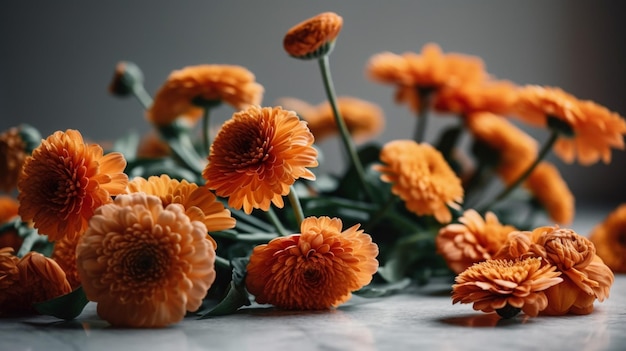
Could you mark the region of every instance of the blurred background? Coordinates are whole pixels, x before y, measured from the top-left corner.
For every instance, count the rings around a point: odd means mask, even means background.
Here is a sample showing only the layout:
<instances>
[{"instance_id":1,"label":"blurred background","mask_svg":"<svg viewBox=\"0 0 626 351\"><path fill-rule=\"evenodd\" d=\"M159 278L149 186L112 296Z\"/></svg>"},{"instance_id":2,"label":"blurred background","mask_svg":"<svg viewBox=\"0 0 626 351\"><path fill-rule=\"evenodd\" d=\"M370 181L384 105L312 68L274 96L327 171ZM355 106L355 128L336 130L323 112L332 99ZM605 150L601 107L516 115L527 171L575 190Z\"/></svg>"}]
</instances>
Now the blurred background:
<instances>
[{"instance_id":1,"label":"blurred background","mask_svg":"<svg viewBox=\"0 0 626 351\"><path fill-rule=\"evenodd\" d=\"M407 108L393 104L393 88L368 81L363 71L370 56L383 51L399 53L410 51L419 52L425 43L438 43L444 51L481 56L490 74L517 83L557 86L579 98L592 100L626 116L626 38L623 21L626 5L623 1L542 0L520 1L479 0L413 1L208 1L108 1L90 2L68 1L44 2L8 0L0 4L0 131L25 122L39 129L44 137L57 130L78 129L86 138L98 141L111 140L131 132L143 133L149 130L140 105L132 98L120 100L108 94L107 89L116 63L121 60L133 61L144 70L146 89L153 95L172 71L190 65L209 63L225 63L241 65L252 71L265 89L263 105L273 105L278 98L292 96L317 104L326 99L317 64L290 58L282 49L282 40L286 31L296 23L325 11L333 11L344 17L344 26L331 57L330 63L338 95L351 95L379 104L386 114L386 129L377 139L382 142L394 139L412 137L415 120ZM577 199L577 208L612 208L626 200L626 151L613 151L613 163L590 166L567 165L553 156L549 157L559 168ZM339 141L323 142L327 169L337 169ZM434 141L439 129L453 120L449 118L438 118L429 125L427 141ZM211 114L215 124L230 118L234 110L225 105ZM541 141L547 136L542 130L525 129Z\"/></svg>"}]
</instances>

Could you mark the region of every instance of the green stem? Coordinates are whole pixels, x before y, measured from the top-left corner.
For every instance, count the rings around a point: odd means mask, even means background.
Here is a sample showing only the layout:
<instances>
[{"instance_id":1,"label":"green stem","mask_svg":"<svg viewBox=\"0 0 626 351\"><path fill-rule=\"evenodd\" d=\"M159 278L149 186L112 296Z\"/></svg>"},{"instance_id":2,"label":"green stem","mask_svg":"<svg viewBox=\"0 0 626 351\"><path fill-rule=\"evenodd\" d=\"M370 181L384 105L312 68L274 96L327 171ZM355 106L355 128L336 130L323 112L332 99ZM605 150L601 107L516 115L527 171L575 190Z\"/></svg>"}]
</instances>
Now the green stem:
<instances>
[{"instance_id":1,"label":"green stem","mask_svg":"<svg viewBox=\"0 0 626 351\"><path fill-rule=\"evenodd\" d=\"M328 55L324 55L318 60L324 84L324 87L330 104L334 114L335 120L339 130L342 141L350 159L356 170L359 180L362 184L365 192L369 199L374 200L373 192L368 183L366 182L364 168L358 156L357 151L348 130L344 120L340 114L330 70Z\"/></svg>"},{"instance_id":2,"label":"green stem","mask_svg":"<svg viewBox=\"0 0 626 351\"><path fill-rule=\"evenodd\" d=\"M149 109L153 102L153 100L142 84L135 84L134 86L133 84L132 92L134 96L139 102L146 110Z\"/></svg>"},{"instance_id":3,"label":"green stem","mask_svg":"<svg viewBox=\"0 0 626 351\"><path fill-rule=\"evenodd\" d=\"M480 213L485 212L512 193L532 172L535 168L546 156L552 148L555 143L558 139L560 134L558 131L552 131L550 137L542 147L535 161L527 168L525 172L520 175L516 180L496 196L488 205L484 206Z\"/></svg>"},{"instance_id":4,"label":"green stem","mask_svg":"<svg viewBox=\"0 0 626 351\"><path fill-rule=\"evenodd\" d=\"M210 147L211 143L210 136L210 107L206 106L204 107L203 118L202 132L203 138L203 144L205 152L207 156L208 157L210 153Z\"/></svg>"},{"instance_id":5,"label":"green stem","mask_svg":"<svg viewBox=\"0 0 626 351\"><path fill-rule=\"evenodd\" d=\"M428 112L430 108L431 100L434 90L431 88L416 87L417 92L419 101L418 115L414 139L417 143L421 143L424 139L429 116Z\"/></svg>"},{"instance_id":6,"label":"green stem","mask_svg":"<svg viewBox=\"0 0 626 351\"><path fill-rule=\"evenodd\" d=\"M298 228L300 228L301 224L304 219L304 213L295 188L292 184L290 191L288 195L289 200L294 211Z\"/></svg>"},{"instance_id":7,"label":"green stem","mask_svg":"<svg viewBox=\"0 0 626 351\"><path fill-rule=\"evenodd\" d=\"M215 258L215 265L224 268L231 269L230 261L229 260L216 255Z\"/></svg>"},{"instance_id":8,"label":"green stem","mask_svg":"<svg viewBox=\"0 0 626 351\"><path fill-rule=\"evenodd\" d=\"M288 232L282 224L279 219L273 208L273 207L270 206L268 210L268 211L265 212L267 215L269 219L273 224L278 232L281 236L285 236L289 234Z\"/></svg>"}]
</instances>

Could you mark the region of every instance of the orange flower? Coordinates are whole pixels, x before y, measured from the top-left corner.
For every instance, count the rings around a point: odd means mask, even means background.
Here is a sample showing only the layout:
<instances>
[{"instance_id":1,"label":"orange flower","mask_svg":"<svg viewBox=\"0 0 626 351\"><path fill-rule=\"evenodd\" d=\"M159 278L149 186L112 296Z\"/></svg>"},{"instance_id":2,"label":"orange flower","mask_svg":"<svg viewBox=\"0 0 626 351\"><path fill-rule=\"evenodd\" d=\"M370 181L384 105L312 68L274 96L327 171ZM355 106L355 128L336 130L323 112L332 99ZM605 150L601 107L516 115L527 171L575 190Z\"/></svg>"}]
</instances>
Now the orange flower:
<instances>
[{"instance_id":1,"label":"orange flower","mask_svg":"<svg viewBox=\"0 0 626 351\"><path fill-rule=\"evenodd\" d=\"M378 135L384 129L384 114L381 108L377 105L367 101L352 97L345 96L336 98L339 111L344 120L348 130L356 142L362 142L370 139ZM322 103L314 107L301 100L291 98L281 99L281 104L283 108L296 111L298 115L308 123L308 127L314 135L316 143L330 136L339 134L333 111L328 101Z\"/></svg>"},{"instance_id":2,"label":"orange flower","mask_svg":"<svg viewBox=\"0 0 626 351\"><path fill-rule=\"evenodd\" d=\"M170 178L168 175L164 174L160 176L152 176L147 179L139 177L134 178L128 185L129 192L141 192L159 197L165 208L168 204L176 203L181 204L185 209L187 215L192 221L197 220L203 222L209 232L223 230L235 227L235 219L231 217L231 213L206 187L200 187L194 183L190 183L185 180L180 181ZM216 246L215 242L209 235L209 240Z\"/></svg>"},{"instance_id":3,"label":"orange flower","mask_svg":"<svg viewBox=\"0 0 626 351\"><path fill-rule=\"evenodd\" d=\"M601 158L605 164L611 161L611 148L624 149L624 141L623 136L626 132L626 121L616 113L610 111L604 107L589 101L581 101L558 88L535 86L528 86L521 89L518 94L518 99L514 111L520 118L533 125L544 126L548 125L548 117L555 118L566 125L567 132L571 132L571 136L566 133L558 140L554 148L555 154L569 164L577 158L582 165L589 165L595 163Z\"/></svg>"},{"instance_id":4,"label":"orange flower","mask_svg":"<svg viewBox=\"0 0 626 351\"><path fill-rule=\"evenodd\" d=\"M30 252L20 259L12 255L12 249L5 248L0 250L0 314L11 314L34 313L33 304L51 299L71 292L71 288L62 269L52 260L36 252Z\"/></svg>"},{"instance_id":5,"label":"orange flower","mask_svg":"<svg viewBox=\"0 0 626 351\"><path fill-rule=\"evenodd\" d=\"M395 97L397 103L407 102L414 111L419 111L419 103L420 91L438 91L443 88L457 88L465 84L471 84L483 81L487 78L482 60L476 57L452 53L444 54L438 45L429 42L422 49L421 54L408 52L401 55L385 52L375 55L369 60L366 70L368 77L374 81L387 84L392 84L397 86Z\"/></svg>"},{"instance_id":6,"label":"orange flower","mask_svg":"<svg viewBox=\"0 0 626 351\"><path fill-rule=\"evenodd\" d=\"M503 118L494 114L486 112L474 113L466 117L467 126L476 140L485 144L491 149L495 151L498 155L496 171L506 185L513 183L535 160L537 153L537 144L534 139Z\"/></svg>"},{"instance_id":7,"label":"orange flower","mask_svg":"<svg viewBox=\"0 0 626 351\"><path fill-rule=\"evenodd\" d=\"M13 127L0 134L0 190L6 192L12 191L17 185L19 174L27 156L26 151L26 145L20 135L19 128Z\"/></svg>"},{"instance_id":8,"label":"orange flower","mask_svg":"<svg viewBox=\"0 0 626 351\"><path fill-rule=\"evenodd\" d=\"M87 299L98 303L97 308L99 316L115 326L142 327L160 327L180 321L187 311L197 310L216 276L214 268L215 252L206 235L207 228L201 221L191 221L180 204L171 204L164 208L158 197L141 193L117 196L113 203L100 207L90 221L89 226L77 246L77 267Z\"/></svg>"},{"instance_id":9,"label":"orange flower","mask_svg":"<svg viewBox=\"0 0 626 351\"><path fill-rule=\"evenodd\" d=\"M19 203L14 198L7 196L0 196L0 227L14 218L18 213ZM11 248L15 251L19 250L24 240L19 236L15 228L11 226L0 233L0 249L7 247Z\"/></svg>"},{"instance_id":10,"label":"orange flower","mask_svg":"<svg viewBox=\"0 0 626 351\"><path fill-rule=\"evenodd\" d=\"M111 202L111 196L124 193L129 178L123 173L126 163L121 153L111 153L104 155L101 147L96 144L87 145L78 131L68 130L64 132L58 131L41 142L42 143L25 162L18 184L19 193L18 198L20 204L19 213L24 221L34 220L34 227L38 229L40 234L46 234L52 242L67 236L72 238L86 229L88 220L99 206Z\"/></svg>"},{"instance_id":11,"label":"orange flower","mask_svg":"<svg viewBox=\"0 0 626 351\"><path fill-rule=\"evenodd\" d=\"M575 210L574 204L575 200L566 183L555 166L547 162L541 162L536 167L524 183L524 187L528 189L532 195L546 210L550 218L558 223L565 224L571 223L573 219Z\"/></svg>"},{"instance_id":12,"label":"orange flower","mask_svg":"<svg viewBox=\"0 0 626 351\"><path fill-rule=\"evenodd\" d=\"M290 55L297 58L309 58L310 54L316 57L324 55L329 52L330 48L338 36L343 24L343 18L332 12L325 12L299 23L288 30L283 40L283 46L286 52Z\"/></svg>"},{"instance_id":13,"label":"orange flower","mask_svg":"<svg viewBox=\"0 0 626 351\"><path fill-rule=\"evenodd\" d=\"M75 238L65 237L55 242L51 257L65 273L67 279L72 289L75 289L81 285L76 265L76 248L79 240L82 235L77 235Z\"/></svg>"},{"instance_id":14,"label":"orange flower","mask_svg":"<svg viewBox=\"0 0 626 351\"><path fill-rule=\"evenodd\" d=\"M452 88L444 88L440 90L436 96L434 103L434 108L440 112L449 113L453 113L464 116L477 112L489 112L504 115L509 113L514 103L517 96L516 86L512 83L508 81L486 81L472 84L465 84Z\"/></svg>"},{"instance_id":15,"label":"orange flower","mask_svg":"<svg viewBox=\"0 0 626 351\"><path fill-rule=\"evenodd\" d=\"M139 158L159 158L166 157L171 155L171 150L168 144L163 140L160 137L153 129L147 133L143 135L137 147L137 151L136 156Z\"/></svg>"},{"instance_id":16,"label":"orange flower","mask_svg":"<svg viewBox=\"0 0 626 351\"><path fill-rule=\"evenodd\" d=\"M513 232L509 234L508 241L496 255L496 258L516 258L533 256L543 258L548 264L556 266L558 271L562 272L563 282L546 290L546 295L548 299L548 306L542 313L550 315L561 315L569 313L578 314L590 314L593 310L593 304L596 299L602 301L609 296L609 291L614 279L613 273L596 254L595 247L592 242L570 229L564 229L556 227L540 227L530 232Z\"/></svg>"},{"instance_id":17,"label":"orange flower","mask_svg":"<svg viewBox=\"0 0 626 351\"><path fill-rule=\"evenodd\" d=\"M441 153L431 146L425 143L419 144L411 140L397 140L386 143L381 151L380 158L385 165L380 165L375 168L382 173L381 179L386 182L392 183L392 192L403 200L408 210L419 215L433 215L441 223L447 223L451 221L451 214L448 206L457 209L461 207L457 204L463 202L463 188L460 180L446 162Z\"/></svg>"},{"instance_id":18,"label":"orange flower","mask_svg":"<svg viewBox=\"0 0 626 351\"><path fill-rule=\"evenodd\" d=\"M264 90L260 84L256 83L254 74L244 67L233 65L200 65L186 67L180 70L173 71L155 96L154 103L146 113L149 120L159 126L168 125L180 116L186 115L192 120L196 120L202 115L202 109L192 103L193 99L200 98L207 101L223 101L231 105L236 109L243 109L250 105L260 104Z\"/></svg>"},{"instance_id":19,"label":"orange flower","mask_svg":"<svg viewBox=\"0 0 626 351\"><path fill-rule=\"evenodd\" d=\"M599 257L601 257L608 267L616 273L626 273L626 204L621 204L606 217L603 222L599 223L591 232L590 239L595 245Z\"/></svg>"},{"instance_id":20,"label":"orange flower","mask_svg":"<svg viewBox=\"0 0 626 351\"><path fill-rule=\"evenodd\" d=\"M487 211L484 220L476 210L468 209L458 220L460 224L450 224L440 229L436 239L437 252L443 256L451 270L458 274L474 264L483 261L490 259L497 253L506 240L509 233L516 230L513 226L501 224L495 214Z\"/></svg>"},{"instance_id":21,"label":"orange flower","mask_svg":"<svg viewBox=\"0 0 626 351\"><path fill-rule=\"evenodd\" d=\"M208 187L215 190L218 196L229 197L228 205L236 209L243 209L247 214L251 213L253 208L259 208L265 211L269 209L271 203L282 208L284 204L282 196L289 194L290 186L299 178L314 180L316 176L306 168L318 166L316 149L312 146L314 139L305 122L300 120L294 112L285 110L279 107L266 107L252 106L247 109L234 114L232 118L225 122L212 145L208 163L202 174Z\"/></svg>"},{"instance_id":22,"label":"orange flower","mask_svg":"<svg viewBox=\"0 0 626 351\"><path fill-rule=\"evenodd\" d=\"M9 196L0 196L0 224L6 223L14 217L18 215L19 203L13 198Z\"/></svg>"},{"instance_id":23,"label":"orange flower","mask_svg":"<svg viewBox=\"0 0 626 351\"><path fill-rule=\"evenodd\" d=\"M516 315L520 310L530 317L534 317L548 306L548 300L544 294L545 290L563 281L559 276L561 272L555 271L556 267L548 265L542 265L541 258L527 258L523 260L489 260L473 265L456 277L452 295L453 303L473 303L473 309L485 312L496 312L506 319Z\"/></svg>"},{"instance_id":24,"label":"orange flower","mask_svg":"<svg viewBox=\"0 0 626 351\"><path fill-rule=\"evenodd\" d=\"M327 309L347 301L351 296L351 292L369 284L378 267L377 255L378 248L369 235L364 233L358 224L343 231L341 220L337 218L321 217L308 217L301 223L301 233L274 239L268 243L255 247L247 267L246 286L249 292L254 295L258 303L268 303L284 309L293 309L308 310Z\"/></svg>"}]
</instances>

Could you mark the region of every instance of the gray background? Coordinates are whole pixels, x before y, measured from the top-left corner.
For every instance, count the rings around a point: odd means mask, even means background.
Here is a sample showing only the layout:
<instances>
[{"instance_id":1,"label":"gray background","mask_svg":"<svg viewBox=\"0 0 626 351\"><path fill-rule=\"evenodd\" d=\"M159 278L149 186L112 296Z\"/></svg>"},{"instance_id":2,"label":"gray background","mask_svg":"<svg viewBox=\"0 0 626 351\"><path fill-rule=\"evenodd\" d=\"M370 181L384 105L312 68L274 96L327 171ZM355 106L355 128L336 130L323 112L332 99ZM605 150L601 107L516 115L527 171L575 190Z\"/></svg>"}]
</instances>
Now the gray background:
<instances>
[{"instance_id":1,"label":"gray background","mask_svg":"<svg viewBox=\"0 0 626 351\"><path fill-rule=\"evenodd\" d=\"M344 18L344 26L330 60L338 94L355 96L378 103L386 112L387 126L379 141L411 137L415 120L404 106L395 106L392 101L393 88L367 81L364 75L365 64L372 55L384 51L398 52L419 51L426 42L436 42L447 52L459 52L483 57L489 73L516 83L558 86L582 99L591 99L622 115L626 115L626 46L623 21L625 5L624 1L498 1L235 1L117 1L86 1L3 1L0 5L0 130L22 123L33 124L45 137L56 130L75 128L92 140L110 140L130 131L144 132L149 129L139 105L133 99L119 100L109 95L107 89L115 64L120 60L134 61L144 70L147 91L153 94L172 70L203 63L230 63L244 66L251 70L266 90L263 105L272 105L279 97L292 96L318 103L325 99L317 64L289 58L282 49L282 37L292 25L323 11L335 11ZM599 164L589 167L566 165L551 155L577 198L577 206L612 206L625 201L626 154L615 150L612 165ZM337 141L323 143L331 168L337 167ZM427 141L434 141L437 129L453 120L439 117L430 127ZM232 109L221 106L214 114L217 123L230 117ZM541 141L547 135L541 130L527 129Z\"/></svg>"}]
</instances>

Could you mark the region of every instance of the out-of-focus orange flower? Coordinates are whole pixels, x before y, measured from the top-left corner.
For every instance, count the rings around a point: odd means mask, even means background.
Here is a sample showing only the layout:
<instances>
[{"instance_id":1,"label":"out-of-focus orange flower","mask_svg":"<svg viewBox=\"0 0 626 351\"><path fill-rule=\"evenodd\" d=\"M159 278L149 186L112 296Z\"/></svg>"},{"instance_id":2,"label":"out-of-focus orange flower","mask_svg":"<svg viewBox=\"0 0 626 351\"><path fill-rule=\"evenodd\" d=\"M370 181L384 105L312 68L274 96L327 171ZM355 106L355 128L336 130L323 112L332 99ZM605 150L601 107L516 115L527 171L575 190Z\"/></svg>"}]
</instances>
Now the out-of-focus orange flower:
<instances>
[{"instance_id":1,"label":"out-of-focus orange flower","mask_svg":"<svg viewBox=\"0 0 626 351\"><path fill-rule=\"evenodd\" d=\"M267 211L271 203L282 208L284 204L282 196L287 195L296 179L301 178L314 180L315 176L308 168L318 166L316 149L312 146L314 139L305 122L300 120L295 112L284 110L279 107L266 107L252 106L245 110L235 113L231 119L225 122L212 144L208 163L202 174L207 187L216 191L217 196L229 198L228 203L231 208L242 209L249 214L254 207Z\"/></svg>"},{"instance_id":2,"label":"out-of-focus orange flower","mask_svg":"<svg viewBox=\"0 0 626 351\"><path fill-rule=\"evenodd\" d=\"M432 215L441 223L447 223L451 221L451 214L448 206L457 209L462 201L464 192L461 181L447 163L439 151L425 143L419 144L411 140L396 140L386 143L381 151L380 158L384 165L379 165L375 168L382 173L381 179L386 182L392 183L392 192L403 200L408 210L419 215Z\"/></svg>"},{"instance_id":3,"label":"out-of-focus orange flower","mask_svg":"<svg viewBox=\"0 0 626 351\"><path fill-rule=\"evenodd\" d=\"M542 257L548 264L556 266L558 271L562 272L563 282L544 291L548 299L548 306L542 313L550 315L561 315L569 313L578 314L590 314L593 310L593 304L596 299L602 301L607 298L614 279L613 273L596 254L596 249L592 242L570 229L546 226L537 228L531 232L513 232L509 234L508 241L494 257L498 258L511 259L526 257Z\"/></svg>"},{"instance_id":4,"label":"out-of-focus orange flower","mask_svg":"<svg viewBox=\"0 0 626 351\"><path fill-rule=\"evenodd\" d=\"M559 276L561 272L555 271L556 267L549 265L542 265L541 258L530 258L520 260L489 260L473 265L456 277L452 295L453 303L473 303L473 309L485 312L496 312L506 318L512 317L520 310L530 317L534 317L548 306L548 300L544 294L545 290L563 281ZM507 308L515 308L515 313L510 313Z\"/></svg>"},{"instance_id":5,"label":"out-of-focus orange flower","mask_svg":"<svg viewBox=\"0 0 626 351\"><path fill-rule=\"evenodd\" d=\"M18 215L19 202L13 198L9 196L3 195L5 196L0 196L0 224L4 223L8 221L14 217Z\"/></svg>"},{"instance_id":6,"label":"out-of-focus orange flower","mask_svg":"<svg viewBox=\"0 0 626 351\"><path fill-rule=\"evenodd\" d=\"M111 201L111 197L125 192L128 178L123 172L127 163L121 153L110 153L103 156L103 149L97 144L85 144L80 133L75 130L68 130L64 132L57 131L42 142L26 160L18 183L20 208L19 213L24 221L33 221L40 234L46 234L52 242L67 236L71 238L85 230L89 219L98 207Z\"/></svg>"},{"instance_id":7,"label":"out-of-focus orange flower","mask_svg":"<svg viewBox=\"0 0 626 351\"><path fill-rule=\"evenodd\" d=\"M374 137L381 133L384 127L384 114L381 108L377 105L361 99L347 96L337 97L337 103L339 111L344 121L349 132L357 143L361 143ZM317 143L324 139L339 133L331 105L327 101L316 106L312 106L303 101L292 98L280 99L280 104L283 108L296 111L299 116L308 122L308 127L313 134Z\"/></svg>"},{"instance_id":8,"label":"out-of-focus orange flower","mask_svg":"<svg viewBox=\"0 0 626 351\"><path fill-rule=\"evenodd\" d=\"M535 86L527 86L520 89L514 111L516 115L531 124L538 126L547 126L549 117L557 119L566 125L566 132L557 141L554 148L555 154L568 163L574 162L577 158L582 165L590 165L601 159L605 163L609 163L611 159L611 148L624 149L624 134L626 134L626 121L619 115L591 101L582 101L558 88Z\"/></svg>"},{"instance_id":9,"label":"out-of-focus orange flower","mask_svg":"<svg viewBox=\"0 0 626 351\"><path fill-rule=\"evenodd\" d=\"M357 225L342 231L342 222L339 218L319 217L308 217L301 223L301 233L274 239L267 244L257 246L253 251L247 268L246 285L249 292L254 295L258 303L268 303L284 309L312 310L327 309L347 301L351 296L351 292L359 289L369 283L378 267L377 255L378 248L369 235L364 233Z\"/></svg>"},{"instance_id":10,"label":"out-of-focus orange flower","mask_svg":"<svg viewBox=\"0 0 626 351\"><path fill-rule=\"evenodd\" d=\"M481 82L487 79L487 75L484 69L484 65L481 59L477 57L453 53L444 54L438 45L430 43L424 46L420 54L409 52L399 55L388 52L384 52L373 56L369 61L366 68L366 72L369 78L377 82L396 86L395 100L399 103L407 103L415 111L419 110L420 91L438 91L445 87L450 89L459 87L465 84L472 84Z\"/></svg>"},{"instance_id":11,"label":"out-of-focus orange flower","mask_svg":"<svg viewBox=\"0 0 626 351\"><path fill-rule=\"evenodd\" d=\"M329 46L335 41L341 30L343 23L342 17L333 12L324 12L297 24L288 30L283 40L283 46L285 51L290 55L297 58L305 58L311 55L317 56L321 56L325 54L330 50Z\"/></svg>"},{"instance_id":12,"label":"out-of-focus orange flower","mask_svg":"<svg viewBox=\"0 0 626 351\"><path fill-rule=\"evenodd\" d=\"M436 242L437 252L443 256L451 270L458 274L474 264L480 262L490 259L500 250L501 246L505 243L510 232L517 230L515 227L501 224L495 214L491 212L486 212L484 220L476 210L468 209L458 220L460 223L449 224L440 230L436 238Z\"/></svg>"},{"instance_id":13,"label":"out-of-focus orange flower","mask_svg":"<svg viewBox=\"0 0 626 351\"><path fill-rule=\"evenodd\" d=\"M496 169L497 174L501 177L504 183L508 185L514 182L535 160L537 156L537 142L531 137L519 129L502 117L488 112L483 112L479 113L473 113L466 118L468 128L476 140L485 144L491 149L498 153L498 157Z\"/></svg>"},{"instance_id":14,"label":"out-of-focus orange flower","mask_svg":"<svg viewBox=\"0 0 626 351\"><path fill-rule=\"evenodd\" d=\"M0 196L0 227L18 215L19 203L14 198L7 196ZM24 241L18 234L15 228L8 228L0 233L0 248L11 247L14 251L18 251Z\"/></svg>"},{"instance_id":15,"label":"out-of-focus orange flower","mask_svg":"<svg viewBox=\"0 0 626 351\"><path fill-rule=\"evenodd\" d=\"M149 120L159 126L168 125L180 116L186 116L193 121L202 116L202 109L192 103L194 99L200 98L206 101L225 102L231 105L237 110L246 108L247 106L260 104L264 90L263 86L256 82L254 74L245 68L237 65L214 65L189 66L172 72L164 84L156 94L153 104L147 112L147 116Z\"/></svg>"},{"instance_id":16,"label":"out-of-focus orange flower","mask_svg":"<svg viewBox=\"0 0 626 351\"><path fill-rule=\"evenodd\" d=\"M490 112L499 115L505 115L509 113L517 97L517 88L512 82L506 81L486 81L481 83L465 84L451 88L444 88L438 91L434 101L434 108L440 112L449 113L465 116L478 112Z\"/></svg>"},{"instance_id":17,"label":"out-of-focus orange flower","mask_svg":"<svg viewBox=\"0 0 626 351\"><path fill-rule=\"evenodd\" d=\"M572 222L575 211L574 203L575 199L566 183L555 166L547 162L540 162L524 182L524 187L528 189L532 195L546 210L549 217L557 223L568 224Z\"/></svg>"},{"instance_id":18,"label":"out-of-focus orange flower","mask_svg":"<svg viewBox=\"0 0 626 351\"><path fill-rule=\"evenodd\" d=\"M117 196L113 203L100 207L92 218L77 247L77 268L87 299L97 302L98 315L115 326L142 327L160 327L180 321L187 311L197 310L216 276L214 268L215 252L207 236L206 226L201 221L190 221L181 204L171 204L164 208L158 197L141 193Z\"/></svg>"},{"instance_id":19,"label":"out-of-focus orange flower","mask_svg":"<svg viewBox=\"0 0 626 351\"><path fill-rule=\"evenodd\" d=\"M152 130L143 135L137 147L136 156L139 158L159 158L166 157L171 155L171 150L168 144L163 140L160 137L154 130Z\"/></svg>"},{"instance_id":20,"label":"out-of-focus orange flower","mask_svg":"<svg viewBox=\"0 0 626 351\"><path fill-rule=\"evenodd\" d=\"M197 220L203 222L209 232L229 229L235 226L235 219L231 217L230 211L220 202L210 190L205 187L200 187L194 183L190 183L185 180L180 181L175 179L171 179L168 175L164 174L160 176L152 176L147 179L138 176L128 183L129 192L141 192L159 197L165 207L170 204L175 203L181 204L185 209L187 215L192 221ZM216 244L213 239L209 237L216 249Z\"/></svg>"},{"instance_id":21,"label":"out-of-focus orange flower","mask_svg":"<svg viewBox=\"0 0 626 351\"><path fill-rule=\"evenodd\" d=\"M25 151L26 146L19 133L19 128L13 127L0 134L0 190L6 192L10 192L17 186L19 174L27 156L26 149Z\"/></svg>"},{"instance_id":22,"label":"out-of-focus orange flower","mask_svg":"<svg viewBox=\"0 0 626 351\"><path fill-rule=\"evenodd\" d=\"M600 223L593 229L590 235L590 239L595 245L597 251L597 255L602 259L611 270L616 273L626 273L626 203L620 205L614 210Z\"/></svg>"},{"instance_id":23,"label":"out-of-focus orange flower","mask_svg":"<svg viewBox=\"0 0 626 351\"><path fill-rule=\"evenodd\" d=\"M66 278L65 274L55 261L35 252L30 252L20 259L12 255L12 249L0 249L0 314L11 314L34 313L33 304L51 299L71 292L71 287Z\"/></svg>"},{"instance_id":24,"label":"out-of-focus orange flower","mask_svg":"<svg viewBox=\"0 0 626 351\"><path fill-rule=\"evenodd\" d=\"M72 288L75 289L80 285L80 278L76 266L76 248L79 240L82 235L77 235L75 238L65 237L55 242L53 251L51 257L60 267L65 272L66 278Z\"/></svg>"}]
</instances>

